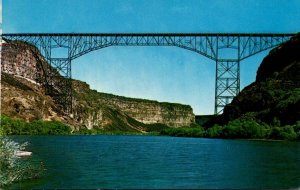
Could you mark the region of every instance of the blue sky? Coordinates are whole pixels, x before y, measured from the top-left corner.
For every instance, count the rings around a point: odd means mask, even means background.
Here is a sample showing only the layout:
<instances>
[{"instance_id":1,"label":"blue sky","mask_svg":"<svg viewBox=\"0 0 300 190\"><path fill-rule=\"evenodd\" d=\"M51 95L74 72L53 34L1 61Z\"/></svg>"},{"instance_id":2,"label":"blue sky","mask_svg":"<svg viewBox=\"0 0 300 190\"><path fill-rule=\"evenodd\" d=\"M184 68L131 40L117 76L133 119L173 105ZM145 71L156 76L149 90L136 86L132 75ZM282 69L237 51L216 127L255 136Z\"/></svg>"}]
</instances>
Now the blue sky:
<instances>
[{"instance_id":1,"label":"blue sky","mask_svg":"<svg viewBox=\"0 0 300 190\"><path fill-rule=\"evenodd\" d=\"M102 33L111 32L115 33L164 32L169 33L226 32L255 33L262 32L267 33L271 32L288 33L300 31L300 0L294 0L173 0L2 0L3 33L8 33L75 32L95 32ZM72 78L83 80L90 84L93 89L103 92L132 97L146 98L155 100L188 104L192 106L195 114L213 114L214 108L215 62L195 53L174 47L110 47L89 53L73 61L72 66ZM263 52L246 60L241 63L241 84L242 88L254 81L257 69L262 59L269 52Z\"/></svg>"}]
</instances>

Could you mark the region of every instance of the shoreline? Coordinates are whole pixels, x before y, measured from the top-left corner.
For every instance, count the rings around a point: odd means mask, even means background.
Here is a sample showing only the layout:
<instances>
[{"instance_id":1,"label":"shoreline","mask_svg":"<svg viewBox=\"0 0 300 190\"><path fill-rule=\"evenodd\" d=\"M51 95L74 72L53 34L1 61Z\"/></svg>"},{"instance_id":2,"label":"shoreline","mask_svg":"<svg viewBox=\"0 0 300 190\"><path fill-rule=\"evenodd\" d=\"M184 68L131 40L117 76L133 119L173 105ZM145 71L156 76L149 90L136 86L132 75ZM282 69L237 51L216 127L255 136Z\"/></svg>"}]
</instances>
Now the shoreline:
<instances>
[{"instance_id":1,"label":"shoreline","mask_svg":"<svg viewBox=\"0 0 300 190\"><path fill-rule=\"evenodd\" d=\"M23 137L33 136L31 137L38 136L45 136L43 137L52 136L75 136L73 137L80 136L99 136L103 135L114 136L158 136L184 138L202 138L209 139L228 140L236 140L253 141L257 141L276 142L300 142L299 140L293 140L275 139L259 139L253 138L255 139L247 138L249 139L241 138L219 138L201 137L183 136L162 135L161 135L158 133L130 133L126 132L124 133L108 133L90 134L71 134L53 135L11 135L3 135L1 136L12 137L19 137L25 136ZM28 151L23 151L26 152Z\"/></svg>"}]
</instances>

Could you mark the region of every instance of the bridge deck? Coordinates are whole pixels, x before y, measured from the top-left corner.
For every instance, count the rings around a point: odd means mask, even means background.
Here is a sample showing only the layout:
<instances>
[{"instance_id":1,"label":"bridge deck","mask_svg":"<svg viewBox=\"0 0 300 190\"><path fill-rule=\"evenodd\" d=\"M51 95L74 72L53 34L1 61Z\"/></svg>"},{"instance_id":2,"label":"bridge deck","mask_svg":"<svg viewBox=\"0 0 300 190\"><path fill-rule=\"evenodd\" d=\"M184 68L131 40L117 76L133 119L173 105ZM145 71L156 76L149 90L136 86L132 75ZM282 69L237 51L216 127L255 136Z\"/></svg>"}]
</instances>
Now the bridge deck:
<instances>
[{"instance_id":1,"label":"bridge deck","mask_svg":"<svg viewBox=\"0 0 300 190\"><path fill-rule=\"evenodd\" d=\"M53 36L225 36L233 37L242 36L254 36L258 37L265 36L263 37L286 36L293 36L297 34L298 33L3 33L2 36Z\"/></svg>"}]
</instances>

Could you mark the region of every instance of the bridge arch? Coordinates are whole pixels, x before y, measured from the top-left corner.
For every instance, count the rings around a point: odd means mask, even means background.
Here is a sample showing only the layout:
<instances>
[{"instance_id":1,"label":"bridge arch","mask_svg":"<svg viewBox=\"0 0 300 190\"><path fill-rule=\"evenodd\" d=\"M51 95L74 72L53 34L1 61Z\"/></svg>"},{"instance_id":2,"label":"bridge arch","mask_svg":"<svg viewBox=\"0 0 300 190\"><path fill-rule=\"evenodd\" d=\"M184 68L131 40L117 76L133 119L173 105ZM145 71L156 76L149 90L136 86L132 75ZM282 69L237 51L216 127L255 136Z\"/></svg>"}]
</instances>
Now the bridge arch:
<instances>
[{"instance_id":1,"label":"bridge arch","mask_svg":"<svg viewBox=\"0 0 300 190\"><path fill-rule=\"evenodd\" d=\"M99 89L103 92L124 96L146 99L153 99L165 102L174 102L192 105L195 114L207 112L213 114L214 98L210 95L214 93L214 77L215 67L214 61L202 56L200 58L197 53L190 51L186 51L176 47L117 47L113 46L108 48L98 50L84 55L72 61L72 77L88 82L93 89Z\"/></svg>"}]
</instances>

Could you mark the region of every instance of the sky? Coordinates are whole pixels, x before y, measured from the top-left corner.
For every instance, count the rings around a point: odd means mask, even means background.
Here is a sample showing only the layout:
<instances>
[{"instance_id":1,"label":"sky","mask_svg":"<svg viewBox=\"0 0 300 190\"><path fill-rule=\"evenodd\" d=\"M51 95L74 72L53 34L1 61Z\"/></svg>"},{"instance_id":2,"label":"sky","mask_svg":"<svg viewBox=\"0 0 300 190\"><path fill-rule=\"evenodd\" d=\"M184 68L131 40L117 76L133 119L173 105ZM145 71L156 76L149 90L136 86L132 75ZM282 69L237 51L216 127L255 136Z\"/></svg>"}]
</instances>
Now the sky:
<instances>
[{"instance_id":1,"label":"sky","mask_svg":"<svg viewBox=\"0 0 300 190\"><path fill-rule=\"evenodd\" d=\"M3 33L119 33L232 33L295 33L300 31L300 0L170 0L2 0L1 15ZM86 82L99 92L104 92L118 95L191 105L195 114L213 114L214 110L215 68L215 63L199 54L176 47L110 47L95 51L78 58L72 62L72 77ZM241 62L241 89L255 81L256 71L263 57L267 55L268 50L247 59Z\"/></svg>"}]
</instances>

